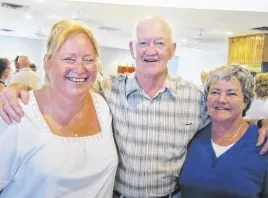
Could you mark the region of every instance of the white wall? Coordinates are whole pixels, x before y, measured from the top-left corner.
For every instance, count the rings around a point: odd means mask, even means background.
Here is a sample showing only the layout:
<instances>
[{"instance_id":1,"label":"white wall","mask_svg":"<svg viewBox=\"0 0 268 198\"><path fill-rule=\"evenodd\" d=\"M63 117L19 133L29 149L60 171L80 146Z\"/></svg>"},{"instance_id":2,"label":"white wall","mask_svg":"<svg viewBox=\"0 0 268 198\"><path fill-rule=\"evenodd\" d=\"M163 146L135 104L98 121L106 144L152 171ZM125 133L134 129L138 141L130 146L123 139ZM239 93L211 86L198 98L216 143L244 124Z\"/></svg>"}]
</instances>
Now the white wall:
<instances>
[{"instance_id":1,"label":"white wall","mask_svg":"<svg viewBox=\"0 0 268 198\"><path fill-rule=\"evenodd\" d=\"M14 60L17 55L21 55L23 54L28 56L31 62L35 63L39 68L42 64L42 56L43 52L44 42L43 40L31 39L15 37L4 36L0 36L0 57L5 57L10 59L11 61ZM12 65L13 70L14 69L14 65Z\"/></svg>"},{"instance_id":2,"label":"white wall","mask_svg":"<svg viewBox=\"0 0 268 198\"><path fill-rule=\"evenodd\" d=\"M102 69L104 76L111 74L116 74L117 72L117 67L121 65L128 65L130 66L135 64L134 59L133 59L129 50L122 49L110 48L103 47L101 48L100 49L100 57L101 61Z\"/></svg>"},{"instance_id":3,"label":"white wall","mask_svg":"<svg viewBox=\"0 0 268 198\"><path fill-rule=\"evenodd\" d=\"M226 64L227 62L227 57L228 53L227 50L217 51L213 51L199 50L187 48L185 49L179 49L181 50L179 60L179 64L177 72L177 75L181 76L187 80L199 85L203 84L201 83L200 74L202 70L210 70L215 68Z\"/></svg>"}]
</instances>

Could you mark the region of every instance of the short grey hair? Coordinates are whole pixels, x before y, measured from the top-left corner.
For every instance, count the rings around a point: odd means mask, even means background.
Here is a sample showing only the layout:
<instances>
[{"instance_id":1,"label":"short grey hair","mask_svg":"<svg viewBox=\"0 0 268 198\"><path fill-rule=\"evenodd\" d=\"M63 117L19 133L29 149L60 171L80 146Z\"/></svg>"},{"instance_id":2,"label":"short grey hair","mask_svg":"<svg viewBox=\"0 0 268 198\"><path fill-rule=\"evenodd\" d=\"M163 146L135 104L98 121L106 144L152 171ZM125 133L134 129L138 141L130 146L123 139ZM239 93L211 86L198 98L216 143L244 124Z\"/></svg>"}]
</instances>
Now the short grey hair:
<instances>
[{"instance_id":1,"label":"short grey hair","mask_svg":"<svg viewBox=\"0 0 268 198\"><path fill-rule=\"evenodd\" d=\"M138 27L142 22L150 20L157 20L158 22L162 22L165 26L167 29L169 33L169 36L172 42L173 41L174 43L173 38L173 28L170 22L166 19L160 16L148 16L138 21L134 26L132 33L132 41L137 41L137 33Z\"/></svg>"},{"instance_id":2,"label":"short grey hair","mask_svg":"<svg viewBox=\"0 0 268 198\"><path fill-rule=\"evenodd\" d=\"M226 65L218 68L210 72L208 76L204 85L204 90L206 101L208 95L211 83L214 80L225 80L229 81L233 78L231 77L236 77L240 83L241 85L244 101L247 105L247 106L243 114L248 110L255 96L254 89L254 78L252 74L245 68L239 65Z\"/></svg>"}]
</instances>

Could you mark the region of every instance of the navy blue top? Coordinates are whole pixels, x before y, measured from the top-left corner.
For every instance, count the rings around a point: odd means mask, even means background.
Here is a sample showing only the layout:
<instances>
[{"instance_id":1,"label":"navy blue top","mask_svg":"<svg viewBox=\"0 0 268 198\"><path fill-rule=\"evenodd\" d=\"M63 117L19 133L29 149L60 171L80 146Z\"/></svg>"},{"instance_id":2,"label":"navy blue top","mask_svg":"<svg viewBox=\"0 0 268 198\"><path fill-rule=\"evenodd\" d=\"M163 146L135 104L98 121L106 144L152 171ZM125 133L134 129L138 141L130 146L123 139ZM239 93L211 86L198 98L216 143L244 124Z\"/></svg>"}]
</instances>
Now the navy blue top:
<instances>
[{"instance_id":1,"label":"navy blue top","mask_svg":"<svg viewBox=\"0 0 268 198\"><path fill-rule=\"evenodd\" d=\"M268 184L264 185L266 174L268 155L260 155L261 148L256 146L258 135L258 128L254 125L250 124L247 130L240 140L235 143L231 148L217 158L211 143L211 124L200 131L193 140L189 146L185 162L180 175L180 183L182 198L245 198L268 197L267 189L264 189Z\"/></svg>"}]
</instances>

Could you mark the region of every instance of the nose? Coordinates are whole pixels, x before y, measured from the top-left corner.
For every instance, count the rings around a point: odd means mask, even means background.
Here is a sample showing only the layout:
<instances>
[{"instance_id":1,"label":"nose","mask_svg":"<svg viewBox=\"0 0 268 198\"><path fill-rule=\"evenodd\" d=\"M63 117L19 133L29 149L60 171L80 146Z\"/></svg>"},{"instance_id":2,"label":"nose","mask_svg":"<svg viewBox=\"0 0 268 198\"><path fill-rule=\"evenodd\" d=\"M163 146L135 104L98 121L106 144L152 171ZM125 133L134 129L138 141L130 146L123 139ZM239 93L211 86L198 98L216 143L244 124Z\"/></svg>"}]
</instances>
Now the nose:
<instances>
[{"instance_id":1,"label":"nose","mask_svg":"<svg viewBox=\"0 0 268 198\"><path fill-rule=\"evenodd\" d=\"M154 43L150 43L150 44L146 49L146 54L149 55L153 55L157 54L157 48L155 44Z\"/></svg>"},{"instance_id":2,"label":"nose","mask_svg":"<svg viewBox=\"0 0 268 198\"><path fill-rule=\"evenodd\" d=\"M73 70L77 73L84 73L86 69L86 65L83 61L79 61L78 63L77 61Z\"/></svg>"},{"instance_id":3,"label":"nose","mask_svg":"<svg viewBox=\"0 0 268 198\"><path fill-rule=\"evenodd\" d=\"M221 103L226 103L227 101L227 97L225 93L221 93L219 96L218 101Z\"/></svg>"}]
</instances>

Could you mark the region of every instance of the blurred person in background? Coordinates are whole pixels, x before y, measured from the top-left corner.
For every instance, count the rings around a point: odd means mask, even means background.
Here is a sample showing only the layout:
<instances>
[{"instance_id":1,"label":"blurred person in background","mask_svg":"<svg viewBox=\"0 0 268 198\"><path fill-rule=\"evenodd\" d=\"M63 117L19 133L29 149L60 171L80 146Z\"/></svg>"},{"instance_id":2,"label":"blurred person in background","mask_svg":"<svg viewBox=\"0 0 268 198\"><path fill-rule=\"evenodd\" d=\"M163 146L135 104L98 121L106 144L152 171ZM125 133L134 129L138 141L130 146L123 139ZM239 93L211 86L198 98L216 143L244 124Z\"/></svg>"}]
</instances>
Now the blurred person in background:
<instances>
[{"instance_id":1,"label":"blurred person in background","mask_svg":"<svg viewBox=\"0 0 268 198\"><path fill-rule=\"evenodd\" d=\"M9 83L23 83L29 87L29 89L39 89L41 84L40 79L36 73L30 68L30 62L28 57L23 55L21 56L19 56L18 61L19 65L18 66L19 71L15 74L12 77Z\"/></svg>"},{"instance_id":2,"label":"blurred person in background","mask_svg":"<svg viewBox=\"0 0 268 198\"><path fill-rule=\"evenodd\" d=\"M245 117L245 118L249 119L253 119L260 120L266 118L268 118L268 73L259 73L261 74L257 74L255 78L255 93L256 95Z\"/></svg>"},{"instance_id":3,"label":"blurred person in background","mask_svg":"<svg viewBox=\"0 0 268 198\"><path fill-rule=\"evenodd\" d=\"M30 67L32 70L32 71L36 72L37 69L35 64L33 62L32 64L31 62Z\"/></svg>"},{"instance_id":4,"label":"blurred person in background","mask_svg":"<svg viewBox=\"0 0 268 198\"><path fill-rule=\"evenodd\" d=\"M11 74L11 72L10 61L6 58L0 58L0 91L2 91L6 86L6 82L9 78Z\"/></svg>"},{"instance_id":5,"label":"blurred person in background","mask_svg":"<svg viewBox=\"0 0 268 198\"><path fill-rule=\"evenodd\" d=\"M16 56L16 58L14 60L14 65L16 70L15 71L16 74L18 72L20 67L19 66L19 62L18 61L20 56Z\"/></svg>"},{"instance_id":6,"label":"blurred person in background","mask_svg":"<svg viewBox=\"0 0 268 198\"><path fill-rule=\"evenodd\" d=\"M201 81L203 85L204 85L207 78L209 74L209 71L202 70L201 72L201 76L199 77L201 77Z\"/></svg>"}]
</instances>

